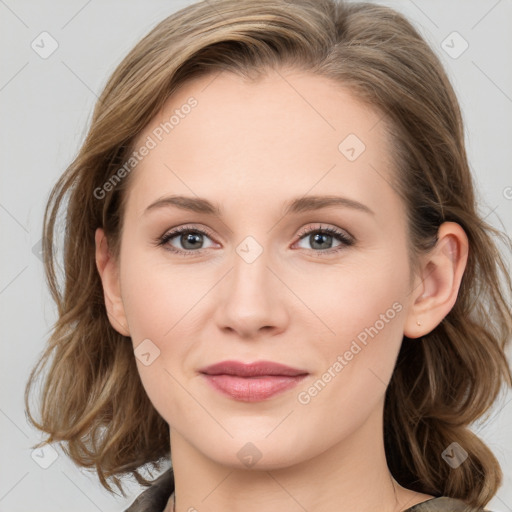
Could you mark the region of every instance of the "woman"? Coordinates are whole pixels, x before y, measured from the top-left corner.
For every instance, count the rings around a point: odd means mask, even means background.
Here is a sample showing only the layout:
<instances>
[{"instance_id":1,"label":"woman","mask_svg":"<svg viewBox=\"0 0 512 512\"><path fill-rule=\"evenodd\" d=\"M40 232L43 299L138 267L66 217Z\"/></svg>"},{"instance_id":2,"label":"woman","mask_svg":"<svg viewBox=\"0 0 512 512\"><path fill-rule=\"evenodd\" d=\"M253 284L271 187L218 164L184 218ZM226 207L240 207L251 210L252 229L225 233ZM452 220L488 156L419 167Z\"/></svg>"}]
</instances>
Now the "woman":
<instances>
[{"instance_id":1,"label":"woman","mask_svg":"<svg viewBox=\"0 0 512 512\"><path fill-rule=\"evenodd\" d=\"M45 353L29 379L26 401L37 374L49 363L36 426L48 434L47 442L60 441L76 464L95 469L103 486L112 491L108 478L123 491L119 477L130 474L148 488L128 511L258 510L375 511L483 510L503 481L497 458L467 427L491 408L503 384L512 384L504 349L512 331L507 299L512 285L492 235L505 237L478 217L458 101L437 57L407 20L391 9L370 4L341 4L330 0L260 1L218 0L191 5L161 22L134 48L114 72L96 106L91 127L80 152L52 191L45 216L43 251L50 288L59 307L59 317ZM55 220L63 201L67 199L63 291L58 288L52 246ZM140 474L144 465L159 468L172 457L172 468L153 483Z\"/></svg>"}]
</instances>

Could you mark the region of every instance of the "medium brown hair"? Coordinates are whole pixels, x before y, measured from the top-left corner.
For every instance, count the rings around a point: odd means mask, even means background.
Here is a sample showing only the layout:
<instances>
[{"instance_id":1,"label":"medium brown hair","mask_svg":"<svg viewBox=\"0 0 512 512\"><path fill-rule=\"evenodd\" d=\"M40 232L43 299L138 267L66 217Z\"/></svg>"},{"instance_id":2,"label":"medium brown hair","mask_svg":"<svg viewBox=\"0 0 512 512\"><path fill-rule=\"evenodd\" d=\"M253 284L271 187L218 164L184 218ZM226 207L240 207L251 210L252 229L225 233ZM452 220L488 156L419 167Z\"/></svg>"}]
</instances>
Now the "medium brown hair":
<instances>
[{"instance_id":1,"label":"medium brown hair","mask_svg":"<svg viewBox=\"0 0 512 512\"><path fill-rule=\"evenodd\" d=\"M512 320L508 305L512 284L494 238L500 238L510 250L510 239L486 223L479 214L465 148L463 123L457 98L438 58L408 20L390 8L367 3L344 4L333 0L211 0L186 7L162 21L132 49L111 76L95 107L90 129L78 154L52 189L45 212L42 245L47 282L58 308L58 317L44 352L30 375L24 399L33 424L48 435L46 442L59 442L77 464L95 469L103 485L112 492L108 478L123 492L120 476L131 474L143 485L151 483L140 474L141 467L156 467L170 456L169 427L150 402L138 375L131 341L113 329L107 317L101 280L95 264L95 229L103 226L113 257L117 257L130 174L98 200L96 192L118 171L134 149L134 141L176 89L194 77L226 70L251 79L286 66L332 79L381 114L388 135L394 168L394 185L407 207L411 265L435 244L438 228L445 220L461 224L469 239L469 256L455 305L439 325L419 341L404 338L387 392L384 413L384 440L389 469L399 484L414 491L461 499L478 508L490 501L502 482L502 471L492 452L468 427L489 410L504 383L512 386L512 375L504 352L512 331ZM66 198L62 290L56 274L55 230L59 211ZM440 455L454 441L468 452L469 458L454 471ZM37 376L48 365L38 406L41 419L37 422L29 412L29 398Z\"/></svg>"}]
</instances>

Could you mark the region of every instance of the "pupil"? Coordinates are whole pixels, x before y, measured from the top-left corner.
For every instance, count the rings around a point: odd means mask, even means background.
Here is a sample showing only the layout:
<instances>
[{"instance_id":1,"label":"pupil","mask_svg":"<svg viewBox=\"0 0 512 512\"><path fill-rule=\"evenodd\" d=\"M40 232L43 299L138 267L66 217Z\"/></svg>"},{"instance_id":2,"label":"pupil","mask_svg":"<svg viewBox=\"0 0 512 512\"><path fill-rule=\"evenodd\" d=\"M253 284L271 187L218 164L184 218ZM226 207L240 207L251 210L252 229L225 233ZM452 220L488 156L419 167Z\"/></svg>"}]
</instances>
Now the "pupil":
<instances>
[{"instance_id":1,"label":"pupil","mask_svg":"<svg viewBox=\"0 0 512 512\"><path fill-rule=\"evenodd\" d=\"M192 247L190 248L194 248L196 244L194 243L200 241L198 239L201 235L197 233L189 233L185 235L183 235L184 239L184 243L182 239L183 246L187 248L187 244L191 243Z\"/></svg>"},{"instance_id":2,"label":"pupil","mask_svg":"<svg viewBox=\"0 0 512 512\"><path fill-rule=\"evenodd\" d=\"M318 234L313 235L314 241L314 243L319 243L321 246L322 244L321 240L326 238L328 242L332 237L329 235L324 234L320 233L316 233Z\"/></svg>"}]
</instances>

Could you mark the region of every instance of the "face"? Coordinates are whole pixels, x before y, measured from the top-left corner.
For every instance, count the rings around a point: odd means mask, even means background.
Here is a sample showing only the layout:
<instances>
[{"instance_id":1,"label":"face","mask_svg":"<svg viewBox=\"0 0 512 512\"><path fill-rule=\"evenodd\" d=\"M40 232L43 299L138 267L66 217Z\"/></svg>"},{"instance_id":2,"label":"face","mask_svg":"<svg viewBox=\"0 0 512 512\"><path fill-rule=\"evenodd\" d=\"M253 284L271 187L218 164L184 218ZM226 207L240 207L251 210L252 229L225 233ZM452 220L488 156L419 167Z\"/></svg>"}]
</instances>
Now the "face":
<instances>
[{"instance_id":1,"label":"face","mask_svg":"<svg viewBox=\"0 0 512 512\"><path fill-rule=\"evenodd\" d=\"M396 361L411 300L404 203L389 184L393 171L388 140L378 113L358 102L344 87L327 79L300 72L281 72L251 83L229 73L199 78L181 88L138 138L135 147L152 146L133 171L122 232L119 272L123 317L115 327L125 322L134 345L140 377L150 399L175 434L211 460L241 468L245 454L261 456L259 467L274 468L304 461L359 435L379 436L384 395ZM293 368L291 372L263 363L249 378L241 366L225 366L205 376L205 368L228 360L245 364L267 361ZM183 196L188 199L164 201L171 196ZM331 202L311 198L330 196Z\"/></svg>"}]
</instances>

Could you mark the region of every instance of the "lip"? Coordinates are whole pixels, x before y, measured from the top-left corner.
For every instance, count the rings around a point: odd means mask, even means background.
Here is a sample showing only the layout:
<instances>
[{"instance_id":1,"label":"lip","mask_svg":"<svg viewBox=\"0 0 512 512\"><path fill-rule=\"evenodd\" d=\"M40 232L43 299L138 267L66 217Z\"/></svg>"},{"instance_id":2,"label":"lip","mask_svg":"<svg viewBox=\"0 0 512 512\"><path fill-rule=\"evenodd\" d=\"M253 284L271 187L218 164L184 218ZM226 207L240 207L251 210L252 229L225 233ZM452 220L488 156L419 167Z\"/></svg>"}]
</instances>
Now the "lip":
<instances>
[{"instance_id":1,"label":"lip","mask_svg":"<svg viewBox=\"0 0 512 512\"><path fill-rule=\"evenodd\" d=\"M248 402L262 401L285 391L295 386L308 375L307 371L269 361L259 361L249 364L236 361L223 361L199 370L210 386L222 393L236 400Z\"/></svg>"}]
</instances>

